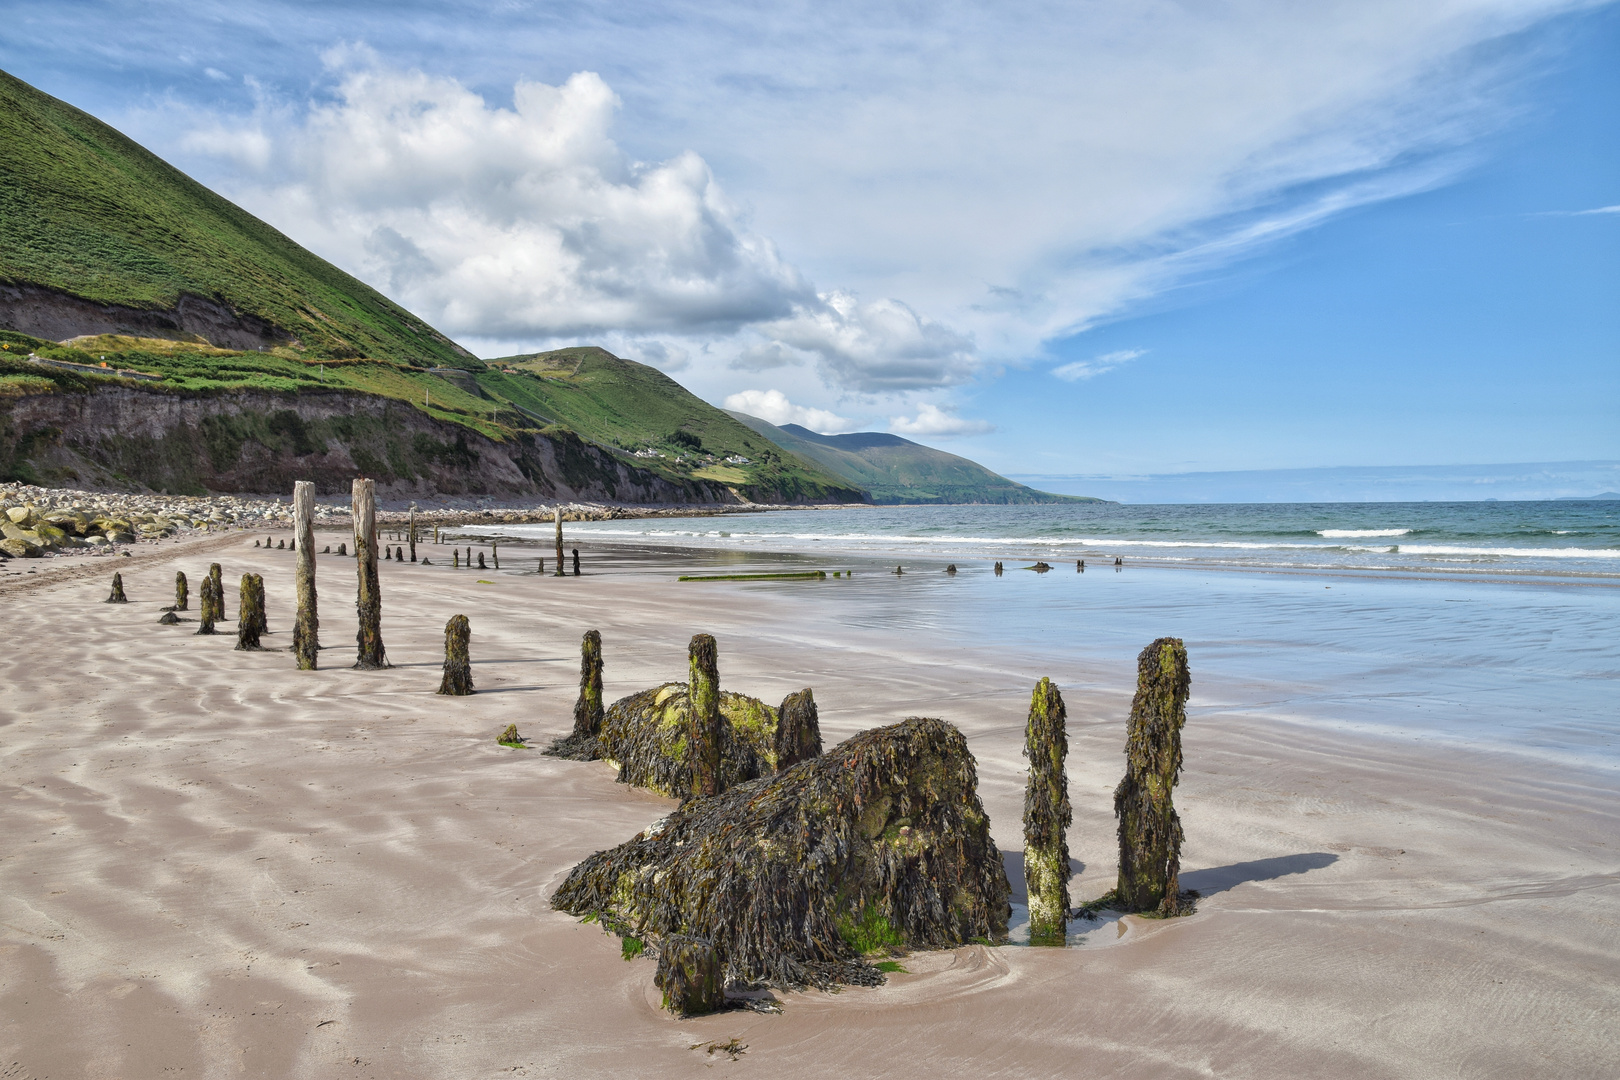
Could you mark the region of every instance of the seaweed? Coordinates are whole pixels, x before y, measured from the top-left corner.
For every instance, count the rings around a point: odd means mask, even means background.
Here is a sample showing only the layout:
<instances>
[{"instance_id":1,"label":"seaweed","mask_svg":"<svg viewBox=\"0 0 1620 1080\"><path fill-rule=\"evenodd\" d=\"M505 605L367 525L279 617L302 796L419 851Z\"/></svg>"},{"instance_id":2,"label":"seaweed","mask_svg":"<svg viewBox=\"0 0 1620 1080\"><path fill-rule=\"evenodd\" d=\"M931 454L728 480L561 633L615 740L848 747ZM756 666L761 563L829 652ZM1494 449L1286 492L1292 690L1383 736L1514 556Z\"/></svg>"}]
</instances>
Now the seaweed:
<instances>
[{"instance_id":1,"label":"seaweed","mask_svg":"<svg viewBox=\"0 0 1620 1080\"><path fill-rule=\"evenodd\" d=\"M777 774L739 784L713 797L689 800L660 822L619 847L593 855L573 868L551 899L554 909L595 917L622 936L633 936L663 951L673 938L697 935L714 945L729 983L766 984L784 988L877 985L884 976L863 958L861 945L878 943L883 949L930 949L1006 939L1010 888L976 788L976 764L960 731L939 719L914 718L857 735L829 751Z\"/></svg>"},{"instance_id":2,"label":"seaweed","mask_svg":"<svg viewBox=\"0 0 1620 1080\"><path fill-rule=\"evenodd\" d=\"M239 591L238 642L235 649L239 651L262 651L261 635L267 631L264 607L265 600L262 576L251 573L243 573Z\"/></svg>"}]
</instances>

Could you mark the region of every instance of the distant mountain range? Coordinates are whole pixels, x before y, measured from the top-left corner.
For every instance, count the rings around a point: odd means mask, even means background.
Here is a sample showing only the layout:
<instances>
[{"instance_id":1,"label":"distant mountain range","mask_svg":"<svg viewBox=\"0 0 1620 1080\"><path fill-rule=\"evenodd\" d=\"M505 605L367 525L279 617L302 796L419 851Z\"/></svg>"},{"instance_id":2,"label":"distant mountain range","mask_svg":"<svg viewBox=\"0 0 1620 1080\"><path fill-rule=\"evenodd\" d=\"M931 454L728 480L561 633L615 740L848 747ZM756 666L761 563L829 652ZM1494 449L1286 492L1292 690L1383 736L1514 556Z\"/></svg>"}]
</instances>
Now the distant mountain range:
<instances>
[{"instance_id":1,"label":"distant mountain range","mask_svg":"<svg viewBox=\"0 0 1620 1080\"><path fill-rule=\"evenodd\" d=\"M984 504L1025 504L1103 501L1087 497L1052 494L1019 483L995 473L970 460L912 442L894 434L870 432L824 436L794 423L778 426L742 412L730 412L737 420L793 454L817 463L832 474L869 492L874 503L891 505L971 503Z\"/></svg>"}]
</instances>

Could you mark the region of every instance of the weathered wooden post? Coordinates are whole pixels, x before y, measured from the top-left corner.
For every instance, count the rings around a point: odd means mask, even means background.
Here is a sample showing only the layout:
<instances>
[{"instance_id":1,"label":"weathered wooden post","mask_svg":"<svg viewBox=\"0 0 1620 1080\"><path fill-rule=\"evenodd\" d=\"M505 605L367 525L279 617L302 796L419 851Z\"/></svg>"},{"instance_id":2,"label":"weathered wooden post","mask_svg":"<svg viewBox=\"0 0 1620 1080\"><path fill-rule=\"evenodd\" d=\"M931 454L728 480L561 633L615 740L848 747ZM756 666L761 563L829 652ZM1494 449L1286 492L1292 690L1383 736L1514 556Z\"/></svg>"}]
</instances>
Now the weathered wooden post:
<instances>
[{"instance_id":1,"label":"weathered wooden post","mask_svg":"<svg viewBox=\"0 0 1620 1080\"><path fill-rule=\"evenodd\" d=\"M565 576L562 522L562 511L560 505L554 508L555 538L555 555L556 567L555 576Z\"/></svg>"},{"instance_id":2,"label":"weathered wooden post","mask_svg":"<svg viewBox=\"0 0 1620 1080\"><path fill-rule=\"evenodd\" d=\"M669 935L659 944L659 960L654 983L662 992L662 1006L676 1016L696 1016L719 1011L725 1004L722 964L715 946L706 938L687 935Z\"/></svg>"},{"instance_id":3,"label":"weathered wooden post","mask_svg":"<svg viewBox=\"0 0 1620 1080\"><path fill-rule=\"evenodd\" d=\"M470 664L470 625L466 615L457 614L448 621L445 631L445 656L442 681L437 694L453 696L465 696L474 693Z\"/></svg>"},{"instance_id":4,"label":"weathered wooden post","mask_svg":"<svg viewBox=\"0 0 1620 1080\"><path fill-rule=\"evenodd\" d=\"M460 568L460 548L453 548L453 568Z\"/></svg>"},{"instance_id":5,"label":"weathered wooden post","mask_svg":"<svg viewBox=\"0 0 1620 1080\"><path fill-rule=\"evenodd\" d=\"M691 724L689 760L691 764L692 778L691 790L694 797L706 797L718 794L722 730L719 706L719 680L717 664L717 643L710 634L693 635L689 645L689 662L690 674L689 693Z\"/></svg>"},{"instance_id":6,"label":"weathered wooden post","mask_svg":"<svg viewBox=\"0 0 1620 1080\"><path fill-rule=\"evenodd\" d=\"M820 755L822 747L817 708L810 687L785 697L779 708L775 750L777 771L781 772L793 765Z\"/></svg>"},{"instance_id":7,"label":"weathered wooden post","mask_svg":"<svg viewBox=\"0 0 1620 1080\"><path fill-rule=\"evenodd\" d=\"M578 548L572 549L572 570L573 576L580 576L580 556Z\"/></svg>"},{"instance_id":8,"label":"weathered wooden post","mask_svg":"<svg viewBox=\"0 0 1620 1080\"><path fill-rule=\"evenodd\" d=\"M175 611L184 611L189 610L189 590L187 577L183 571L176 571L176 596Z\"/></svg>"},{"instance_id":9,"label":"weathered wooden post","mask_svg":"<svg viewBox=\"0 0 1620 1080\"><path fill-rule=\"evenodd\" d=\"M112 579L111 590L110 594L105 603L126 603L127 601L122 582L121 573L115 572Z\"/></svg>"},{"instance_id":10,"label":"weathered wooden post","mask_svg":"<svg viewBox=\"0 0 1620 1080\"><path fill-rule=\"evenodd\" d=\"M260 638L264 627L262 576L250 573L243 573L239 593L238 641L236 648L239 651L256 651L262 649Z\"/></svg>"},{"instance_id":11,"label":"weathered wooden post","mask_svg":"<svg viewBox=\"0 0 1620 1080\"><path fill-rule=\"evenodd\" d=\"M478 569L483 570L487 569L483 551L478 551Z\"/></svg>"},{"instance_id":12,"label":"weathered wooden post","mask_svg":"<svg viewBox=\"0 0 1620 1080\"><path fill-rule=\"evenodd\" d=\"M216 621L226 621L227 617L224 598L222 570L220 563L210 563L208 574L213 583L212 597L214 606L213 616Z\"/></svg>"},{"instance_id":13,"label":"weathered wooden post","mask_svg":"<svg viewBox=\"0 0 1620 1080\"><path fill-rule=\"evenodd\" d=\"M499 571L500 567L498 553L498 544L492 542L491 549L491 557L494 569Z\"/></svg>"},{"instance_id":14,"label":"weathered wooden post","mask_svg":"<svg viewBox=\"0 0 1620 1080\"><path fill-rule=\"evenodd\" d=\"M307 481L296 481L293 494L295 543L298 554L295 579L297 608L292 647L300 670L316 670L318 665L318 617L313 535L314 485Z\"/></svg>"},{"instance_id":15,"label":"weathered wooden post","mask_svg":"<svg viewBox=\"0 0 1620 1080\"><path fill-rule=\"evenodd\" d=\"M1024 812L1024 872L1027 886L1031 945L1064 946L1070 899L1068 890L1069 864L1066 830L1073 818L1066 783L1066 708L1058 688L1044 677L1034 687L1027 721L1025 753L1029 761Z\"/></svg>"},{"instance_id":16,"label":"weathered wooden post","mask_svg":"<svg viewBox=\"0 0 1620 1080\"><path fill-rule=\"evenodd\" d=\"M353 481L351 498L357 572L357 609L358 619L356 668L364 670L379 670L389 667L380 628L381 606L376 529L375 484L372 479L358 478Z\"/></svg>"},{"instance_id":17,"label":"weathered wooden post","mask_svg":"<svg viewBox=\"0 0 1620 1080\"><path fill-rule=\"evenodd\" d=\"M580 689L574 708L574 721L573 736L592 739L599 733L604 714L603 697L603 664L600 632L592 628L583 635L581 645Z\"/></svg>"},{"instance_id":18,"label":"weathered wooden post","mask_svg":"<svg viewBox=\"0 0 1620 1080\"><path fill-rule=\"evenodd\" d=\"M411 563L417 562L416 544L417 540L416 513L417 505L413 502L410 507L408 531L409 559Z\"/></svg>"},{"instance_id":19,"label":"weathered wooden post","mask_svg":"<svg viewBox=\"0 0 1620 1080\"><path fill-rule=\"evenodd\" d=\"M1160 638L1143 650L1138 659L1138 685L1132 704L1126 750L1127 770L1114 795L1120 850L1116 903L1124 911L1153 911L1167 917L1183 911L1179 888L1179 850L1184 834L1172 801L1172 792L1182 767L1181 733L1190 683L1187 653L1181 639Z\"/></svg>"},{"instance_id":20,"label":"weathered wooden post","mask_svg":"<svg viewBox=\"0 0 1620 1080\"><path fill-rule=\"evenodd\" d=\"M200 635L212 635L216 633L215 625L215 617L218 605L214 597L214 586L212 577L205 575L200 586L200 599L199 628L196 633Z\"/></svg>"}]
</instances>

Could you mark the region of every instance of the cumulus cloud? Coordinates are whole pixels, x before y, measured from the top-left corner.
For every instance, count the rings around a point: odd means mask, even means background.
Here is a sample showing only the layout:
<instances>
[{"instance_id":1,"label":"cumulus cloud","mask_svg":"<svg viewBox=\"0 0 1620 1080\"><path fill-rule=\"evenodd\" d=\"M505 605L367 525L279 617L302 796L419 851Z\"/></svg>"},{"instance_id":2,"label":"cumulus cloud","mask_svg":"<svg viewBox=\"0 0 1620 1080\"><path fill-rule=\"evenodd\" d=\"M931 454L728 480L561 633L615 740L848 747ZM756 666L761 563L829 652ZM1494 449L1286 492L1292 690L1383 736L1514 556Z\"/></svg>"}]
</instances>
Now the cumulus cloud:
<instances>
[{"instance_id":1,"label":"cumulus cloud","mask_svg":"<svg viewBox=\"0 0 1620 1080\"><path fill-rule=\"evenodd\" d=\"M1066 381L1075 381L1089 379L1130 362L1145 354L1146 350L1133 349L1116 351L1100 355L1091 360L1071 362L1051 369L1051 374Z\"/></svg>"},{"instance_id":2,"label":"cumulus cloud","mask_svg":"<svg viewBox=\"0 0 1620 1080\"><path fill-rule=\"evenodd\" d=\"M340 76L334 101L311 108L302 123L200 127L187 138L188 148L231 158L251 177L239 195L252 208L450 333L500 338L665 330L722 332L819 304L813 290L766 238L748 229L701 157L688 151L652 164L630 161L609 136L618 98L596 73L579 72L558 86L524 80L515 86L513 108L494 107L455 80L386 67L361 49L332 54Z\"/></svg>"},{"instance_id":3,"label":"cumulus cloud","mask_svg":"<svg viewBox=\"0 0 1620 1080\"><path fill-rule=\"evenodd\" d=\"M972 373L976 363L971 339L918 314L903 302L891 299L864 302L848 292L837 291L819 296L816 304L800 304L790 317L761 324L759 331L815 356L836 383L864 392L902 391L964 382Z\"/></svg>"},{"instance_id":4,"label":"cumulus cloud","mask_svg":"<svg viewBox=\"0 0 1620 1080\"><path fill-rule=\"evenodd\" d=\"M775 389L765 390L751 389L729 395L723 402L726 409L749 414L776 425L796 424L824 434L850 431L851 421L828 411L794 404L780 391Z\"/></svg>"},{"instance_id":5,"label":"cumulus cloud","mask_svg":"<svg viewBox=\"0 0 1620 1080\"><path fill-rule=\"evenodd\" d=\"M995 430L994 425L985 421L964 419L936 405L924 403L919 406L916 417L891 417L890 430L895 433L906 435L948 437L989 433Z\"/></svg>"}]
</instances>

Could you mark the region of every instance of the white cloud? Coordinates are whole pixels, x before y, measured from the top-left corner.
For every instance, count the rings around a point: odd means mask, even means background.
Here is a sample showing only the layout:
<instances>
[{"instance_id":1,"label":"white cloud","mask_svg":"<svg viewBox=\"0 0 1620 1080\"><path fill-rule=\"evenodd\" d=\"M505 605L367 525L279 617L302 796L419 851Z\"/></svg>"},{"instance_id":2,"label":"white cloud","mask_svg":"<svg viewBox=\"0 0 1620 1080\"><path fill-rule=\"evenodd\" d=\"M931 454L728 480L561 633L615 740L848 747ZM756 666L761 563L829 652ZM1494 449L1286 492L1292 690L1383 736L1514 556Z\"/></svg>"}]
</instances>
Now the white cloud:
<instances>
[{"instance_id":1,"label":"white cloud","mask_svg":"<svg viewBox=\"0 0 1620 1080\"><path fill-rule=\"evenodd\" d=\"M863 392L882 392L936 387L966 381L976 367L972 340L920 315L899 300L886 299L864 303L850 293L837 291L819 296L816 304L800 304L790 317L760 324L759 331L796 348L816 355L833 382Z\"/></svg>"},{"instance_id":2,"label":"white cloud","mask_svg":"<svg viewBox=\"0 0 1620 1080\"><path fill-rule=\"evenodd\" d=\"M948 437L988 433L995 430L994 425L984 421L964 419L933 404L923 403L918 408L917 414L913 419L902 416L890 418L890 431L905 435Z\"/></svg>"},{"instance_id":3,"label":"white cloud","mask_svg":"<svg viewBox=\"0 0 1620 1080\"><path fill-rule=\"evenodd\" d=\"M1620 204L1574 212L1575 216L1599 215L1614 214L1620 213Z\"/></svg>"},{"instance_id":4,"label":"white cloud","mask_svg":"<svg viewBox=\"0 0 1620 1080\"><path fill-rule=\"evenodd\" d=\"M1146 350L1133 349L1116 351L1100 355L1091 360L1070 362L1052 369L1051 374L1060 379L1071 381L1089 379L1130 362L1145 354Z\"/></svg>"},{"instance_id":5,"label":"white cloud","mask_svg":"<svg viewBox=\"0 0 1620 1080\"><path fill-rule=\"evenodd\" d=\"M767 390L750 389L729 395L723 402L726 409L749 414L776 425L797 424L823 434L851 431L851 422L828 411L793 404L781 391L773 389Z\"/></svg>"}]
</instances>

